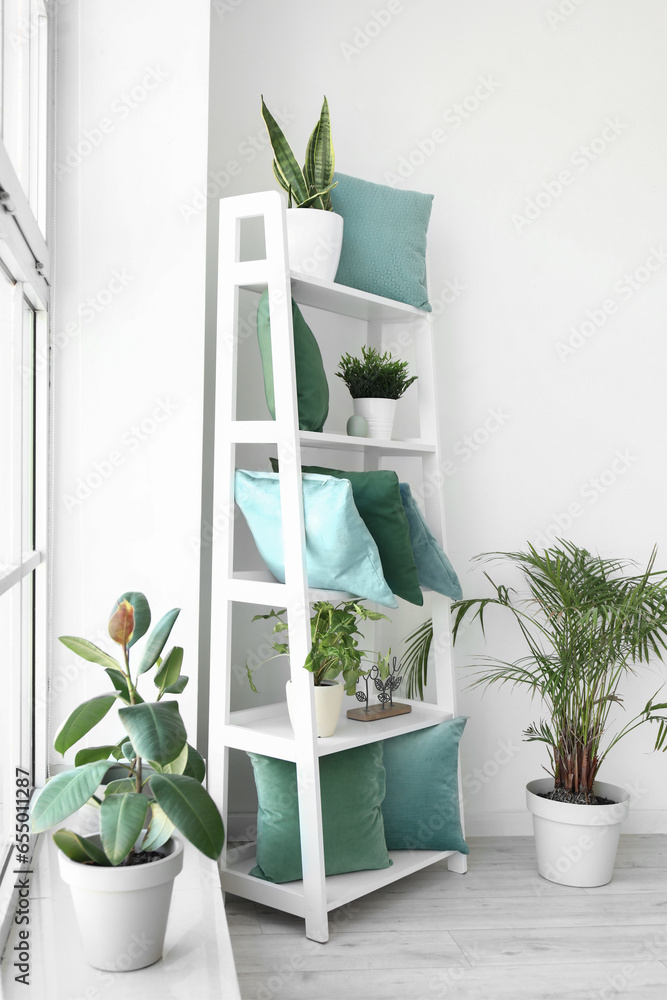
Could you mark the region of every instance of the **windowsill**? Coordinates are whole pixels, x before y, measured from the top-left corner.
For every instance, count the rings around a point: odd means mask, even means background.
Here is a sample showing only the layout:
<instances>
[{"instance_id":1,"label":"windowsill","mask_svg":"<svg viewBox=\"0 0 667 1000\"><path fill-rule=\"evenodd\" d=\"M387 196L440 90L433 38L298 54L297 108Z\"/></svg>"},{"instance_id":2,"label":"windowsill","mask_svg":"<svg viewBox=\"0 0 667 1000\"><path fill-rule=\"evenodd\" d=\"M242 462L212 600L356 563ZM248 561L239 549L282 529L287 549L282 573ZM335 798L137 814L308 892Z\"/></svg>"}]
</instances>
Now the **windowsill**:
<instances>
[{"instance_id":1,"label":"windowsill","mask_svg":"<svg viewBox=\"0 0 667 1000\"><path fill-rule=\"evenodd\" d=\"M183 872L175 880L163 957L151 967L131 973L113 973L96 970L87 964L82 954L69 888L63 883L58 872L57 851L50 836L40 836L31 868L29 942L30 950L29 995L45 1000L145 1000L149 998L195 998L204 1000L241 1000L216 864L186 843ZM26 996L25 986L15 980L13 949L17 942L18 926L13 923L0 972L0 994L7 1000Z\"/></svg>"}]
</instances>

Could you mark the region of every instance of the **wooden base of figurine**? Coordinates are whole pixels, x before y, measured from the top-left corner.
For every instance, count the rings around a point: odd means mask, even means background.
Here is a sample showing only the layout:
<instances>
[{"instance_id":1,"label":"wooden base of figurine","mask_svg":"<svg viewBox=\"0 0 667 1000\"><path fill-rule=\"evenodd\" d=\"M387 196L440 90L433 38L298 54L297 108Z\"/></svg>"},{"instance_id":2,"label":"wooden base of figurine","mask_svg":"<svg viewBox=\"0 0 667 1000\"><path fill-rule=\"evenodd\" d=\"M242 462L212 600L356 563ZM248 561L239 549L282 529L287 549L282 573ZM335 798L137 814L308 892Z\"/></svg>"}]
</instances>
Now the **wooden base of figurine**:
<instances>
[{"instance_id":1,"label":"wooden base of figurine","mask_svg":"<svg viewBox=\"0 0 667 1000\"><path fill-rule=\"evenodd\" d=\"M365 722L369 722L376 721L390 717L409 713L413 710L411 705L394 702L392 706L384 707L380 704L375 704L368 708L351 709L347 711L347 717L353 720Z\"/></svg>"}]
</instances>

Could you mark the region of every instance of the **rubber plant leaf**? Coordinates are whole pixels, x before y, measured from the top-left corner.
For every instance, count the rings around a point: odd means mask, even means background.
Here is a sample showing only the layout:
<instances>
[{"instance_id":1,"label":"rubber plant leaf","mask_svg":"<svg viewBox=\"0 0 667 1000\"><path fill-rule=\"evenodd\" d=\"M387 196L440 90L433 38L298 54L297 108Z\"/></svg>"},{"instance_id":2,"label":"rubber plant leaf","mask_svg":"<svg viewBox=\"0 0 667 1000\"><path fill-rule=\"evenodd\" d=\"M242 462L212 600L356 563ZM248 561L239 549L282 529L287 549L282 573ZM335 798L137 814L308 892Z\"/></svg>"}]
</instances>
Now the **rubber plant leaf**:
<instances>
[{"instance_id":1,"label":"rubber plant leaf","mask_svg":"<svg viewBox=\"0 0 667 1000\"><path fill-rule=\"evenodd\" d=\"M100 809L100 830L102 846L112 865L116 866L127 857L141 833L144 826L148 804L146 797L139 793L129 793L121 795L116 795L105 798Z\"/></svg>"},{"instance_id":2,"label":"rubber plant leaf","mask_svg":"<svg viewBox=\"0 0 667 1000\"><path fill-rule=\"evenodd\" d=\"M206 768L204 760L200 753L188 743L188 758L184 774L192 777L200 783L204 781L206 772Z\"/></svg>"},{"instance_id":3,"label":"rubber plant leaf","mask_svg":"<svg viewBox=\"0 0 667 1000\"><path fill-rule=\"evenodd\" d=\"M123 599L118 605L114 613L109 620L108 629L109 635L113 640L124 648L128 646L132 638L134 630L134 610L131 604L127 601Z\"/></svg>"},{"instance_id":4,"label":"rubber plant leaf","mask_svg":"<svg viewBox=\"0 0 667 1000\"><path fill-rule=\"evenodd\" d=\"M86 639L72 636L60 636L59 639L66 647L89 662L93 662L103 666L120 670L120 665L117 660Z\"/></svg>"},{"instance_id":5,"label":"rubber plant leaf","mask_svg":"<svg viewBox=\"0 0 667 1000\"><path fill-rule=\"evenodd\" d=\"M168 818L162 809L156 801L151 801L150 806L152 816L146 836L141 846L142 850L148 851L157 849L165 844L174 831L174 825Z\"/></svg>"},{"instance_id":6,"label":"rubber plant leaf","mask_svg":"<svg viewBox=\"0 0 667 1000\"><path fill-rule=\"evenodd\" d=\"M54 749L62 754L93 728L108 712L117 699L115 693L94 697L78 706L63 724L57 734L54 743Z\"/></svg>"},{"instance_id":7,"label":"rubber plant leaf","mask_svg":"<svg viewBox=\"0 0 667 1000\"><path fill-rule=\"evenodd\" d=\"M159 697L161 697L166 688L176 683L180 675L183 659L183 647L175 646L170 651L164 659L154 677L154 682L160 691Z\"/></svg>"},{"instance_id":8,"label":"rubber plant leaf","mask_svg":"<svg viewBox=\"0 0 667 1000\"><path fill-rule=\"evenodd\" d=\"M120 708L118 713L131 741L137 756L155 761L161 765L167 764L178 756L186 742L186 730L175 701L164 701L160 702L146 702L137 705Z\"/></svg>"},{"instance_id":9,"label":"rubber plant leaf","mask_svg":"<svg viewBox=\"0 0 667 1000\"><path fill-rule=\"evenodd\" d=\"M101 849L91 839L75 833L64 828L52 833L52 838L58 848L70 859L79 863L88 863L93 862L101 866L110 866L109 860Z\"/></svg>"},{"instance_id":10,"label":"rubber plant leaf","mask_svg":"<svg viewBox=\"0 0 667 1000\"><path fill-rule=\"evenodd\" d=\"M112 616L123 601L127 601L132 607L134 612L134 629L130 640L127 644L129 648L146 633L151 621L151 611L147 600L144 594L140 592L125 592L119 597L114 606Z\"/></svg>"},{"instance_id":11,"label":"rubber plant leaf","mask_svg":"<svg viewBox=\"0 0 667 1000\"><path fill-rule=\"evenodd\" d=\"M116 745L106 745L102 746L88 747L79 750L75 757L75 766L92 762L104 760L108 759L116 748Z\"/></svg>"},{"instance_id":12,"label":"rubber plant leaf","mask_svg":"<svg viewBox=\"0 0 667 1000\"><path fill-rule=\"evenodd\" d=\"M85 764L75 769L58 774L51 778L32 800L31 809L31 828L33 833L43 832L70 816L85 804L94 793L109 768L113 766L113 762L105 760Z\"/></svg>"},{"instance_id":13,"label":"rubber plant leaf","mask_svg":"<svg viewBox=\"0 0 667 1000\"><path fill-rule=\"evenodd\" d=\"M180 608L175 608L166 613L152 632L144 648L137 672L138 675L145 672L155 665L168 639L174 623L180 612Z\"/></svg>"},{"instance_id":14,"label":"rubber plant leaf","mask_svg":"<svg viewBox=\"0 0 667 1000\"><path fill-rule=\"evenodd\" d=\"M214 860L220 856L224 842L224 830L221 817L215 804L208 793L195 779L185 775L161 774L151 777L151 787L156 800L176 828L198 849L208 857Z\"/></svg>"}]
</instances>

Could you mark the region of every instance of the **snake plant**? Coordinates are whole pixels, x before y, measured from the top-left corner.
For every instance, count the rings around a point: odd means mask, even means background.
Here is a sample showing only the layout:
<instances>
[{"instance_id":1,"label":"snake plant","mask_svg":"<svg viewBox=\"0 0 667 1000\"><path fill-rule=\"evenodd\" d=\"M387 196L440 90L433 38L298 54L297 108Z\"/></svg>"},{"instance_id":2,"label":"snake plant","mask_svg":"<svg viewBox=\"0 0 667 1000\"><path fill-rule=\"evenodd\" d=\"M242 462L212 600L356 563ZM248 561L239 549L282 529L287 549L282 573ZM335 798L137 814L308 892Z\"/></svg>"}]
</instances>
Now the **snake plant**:
<instances>
[{"instance_id":1,"label":"snake plant","mask_svg":"<svg viewBox=\"0 0 667 1000\"><path fill-rule=\"evenodd\" d=\"M318 122L308 141L304 166L301 168L282 130L267 108L262 95L262 115L266 125L274 154L273 169L276 179L288 195L288 207L314 208L333 212L330 191L336 184L333 178L335 160L333 147L328 103L325 95Z\"/></svg>"}]
</instances>

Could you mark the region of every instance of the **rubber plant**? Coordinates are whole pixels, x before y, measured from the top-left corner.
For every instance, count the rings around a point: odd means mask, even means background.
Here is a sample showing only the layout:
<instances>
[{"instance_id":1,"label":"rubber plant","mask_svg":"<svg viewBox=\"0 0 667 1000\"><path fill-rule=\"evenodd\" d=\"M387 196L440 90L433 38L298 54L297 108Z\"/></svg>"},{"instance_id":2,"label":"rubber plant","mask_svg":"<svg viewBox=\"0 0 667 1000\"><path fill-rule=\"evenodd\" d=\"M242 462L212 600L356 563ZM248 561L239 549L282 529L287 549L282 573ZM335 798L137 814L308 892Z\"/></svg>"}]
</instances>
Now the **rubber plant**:
<instances>
[{"instance_id":1,"label":"rubber plant","mask_svg":"<svg viewBox=\"0 0 667 1000\"><path fill-rule=\"evenodd\" d=\"M335 374L344 381L353 399L362 398L374 398L399 399L418 377L408 375L408 362L393 358L389 352L381 354L376 348L361 347L361 358L344 353L339 362L339 370Z\"/></svg>"},{"instance_id":2,"label":"rubber plant","mask_svg":"<svg viewBox=\"0 0 667 1000\"><path fill-rule=\"evenodd\" d=\"M181 673L183 648L175 645L165 656L161 655L180 611L177 607L166 613L150 633L135 671L131 669L130 654L135 643L147 633L152 618L147 598L140 592L126 592L116 601L108 625L109 636L121 647L122 657L118 660L88 640L72 636L60 636L61 643L85 660L103 668L114 690L93 697L76 708L61 726L54 740L55 750L63 755L84 737L117 705L122 734L116 743L79 748L74 768L54 775L34 797L31 808L31 828L37 834L61 823L88 802L99 810L101 848L90 838L62 827L52 835L57 846L74 861L105 866L132 864L142 830L146 830L138 851L158 851L176 829L206 856L215 859L221 854L225 832L217 807L202 785L205 775L204 760L189 742L176 699L164 696L181 694L189 679ZM138 693L138 679L152 671L156 699L148 702ZM125 776L108 782L101 799L96 792L111 767L123 769Z\"/></svg>"},{"instance_id":3,"label":"rubber plant","mask_svg":"<svg viewBox=\"0 0 667 1000\"><path fill-rule=\"evenodd\" d=\"M262 94L261 103L262 116L267 128L274 155L273 167L274 175L288 196L288 207L309 208L333 211L330 192L337 185L333 179L335 160L328 103L325 95L318 121L307 143L304 167L301 168L281 128L266 106Z\"/></svg>"},{"instance_id":4,"label":"rubber plant","mask_svg":"<svg viewBox=\"0 0 667 1000\"><path fill-rule=\"evenodd\" d=\"M526 551L482 554L477 560L503 560L521 571L526 588L523 592L495 581L485 572L494 596L461 600L452 605L454 643L462 631L477 620L485 636L485 617L490 608L504 608L516 625L528 652L513 663L485 656L471 687L509 684L524 687L541 700L545 716L524 730L524 740L541 742L547 747L555 788L587 797L609 751L634 729L649 722L657 726L654 750L667 750L667 703L657 700L660 688L637 714L615 732L610 731L614 707L624 705L620 687L637 665L653 657L662 662L667 646L667 572L655 570L656 552L654 548L643 573L628 572L629 561L601 557L560 538L553 547L541 551L529 544ZM432 623L428 620L410 635L409 683L423 690L432 635Z\"/></svg>"}]
</instances>

